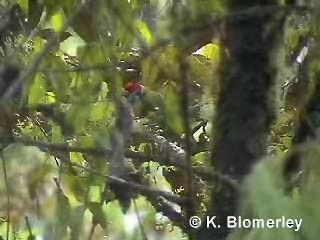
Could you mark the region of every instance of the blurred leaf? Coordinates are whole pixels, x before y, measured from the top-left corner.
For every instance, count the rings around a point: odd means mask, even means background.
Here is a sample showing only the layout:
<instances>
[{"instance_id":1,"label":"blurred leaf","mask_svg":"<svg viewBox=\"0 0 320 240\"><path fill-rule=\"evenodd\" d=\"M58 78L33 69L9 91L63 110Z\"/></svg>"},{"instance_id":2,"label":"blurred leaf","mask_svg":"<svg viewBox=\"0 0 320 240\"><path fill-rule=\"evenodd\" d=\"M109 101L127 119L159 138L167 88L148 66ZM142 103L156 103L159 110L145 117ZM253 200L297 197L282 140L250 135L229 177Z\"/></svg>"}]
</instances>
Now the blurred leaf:
<instances>
[{"instance_id":1,"label":"blurred leaf","mask_svg":"<svg viewBox=\"0 0 320 240\"><path fill-rule=\"evenodd\" d=\"M73 105L68 109L67 116L67 122L73 125L76 132L80 132L84 131L85 127L90 115L91 111L91 107L89 104L83 105L85 104L81 105Z\"/></svg>"},{"instance_id":2,"label":"blurred leaf","mask_svg":"<svg viewBox=\"0 0 320 240\"><path fill-rule=\"evenodd\" d=\"M167 87L166 85L165 102L165 116L166 122L169 128L173 131L179 136L181 136L184 130L183 127L183 122L182 120L183 116L181 116L180 111L181 113L180 104L180 98L176 90L173 86L168 85Z\"/></svg>"},{"instance_id":3,"label":"blurred leaf","mask_svg":"<svg viewBox=\"0 0 320 240\"><path fill-rule=\"evenodd\" d=\"M93 137L94 136L79 136L79 138L77 139L80 145L84 147L94 147L95 145L95 141Z\"/></svg>"},{"instance_id":4,"label":"blurred leaf","mask_svg":"<svg viewBox=\"0 0 320 240\"><path fill-rule=\"evenodd\" d=\"M69 199L61 192L62 193L58 193L57 202L57 207L56 211L57 215L55 229L55 235L54 233L55 239L63 239L64 236L66 236L68 227L69 226L71 209L69 201Z\"/></svg>"},{"instance_id":5,"label":"blurred leaf","mask_svg":"<svg viewBox=\"0 0 320 240\"><path fill-rule=\"evenodd\" d=\"M93 215L93 222L100 224L101 227L106 230L107 229L107 225L106 216L104 212L101 204L97 202L91 202L88 204L88 208Z\"/></svg>"},{"instance_id":6,"label":"blurred leaf","mask_svg":"<svg viewBox=\"0 0 320 240\"><path fill-rule=\"evenodd\" d=\"M71 25L73 29L83 40L87 42L91 42L95 41L99 39L99 34L98 30L96 26L97 7L99 1L92 1L92 2L85 4L85 6L81 8L76 18L72 21ZM76 9L79 3L79 2L75 0L71 0L69 1L63 1L63 10L67 17L70 17L73 13L74 9Z\"/></svg>"},{"instance_id":7,"label":"blurred leaf","mask_svg":"<svg viewBox=\"0 0 320 240\"><path fill-rule=\"evenodd\" d=\"M69 175L67 175L65 174L63 179L66 186L66 190L70 191L75 198L80 202L84 202L86 197L87 189L88 189L87 182L86 178L82 178L77 176Z\"/></svg>"},{"instance_id":8,"label":"blurred leaf","mask_svg":"<svg viewBox=\"0 0 320 240\"><path fill-rule=\"evenodd\" d=\"M29 3L33 1L25 0L19 0L17 1L21 8L25 13L27 16L29 12Z\"/></svg>"},{"instance_id":9,"label":"blurred leaf","mask_svg":"<svg viewBox=\"0 0 320 240\"><path fill-rule=\"evenodd\" d=\"M55 124L53 124L52 128L51 132L52 130L52 142L55 143L61 143L63 140L64 139L62 134L61 131L61 127Z\"/></svg>"},{"instance_id":10,"label":"blurred leaf","mask_svg":"<svg viewBox=\"0 0 320 240\"><path fill-rule=\"evenodd\" d=\"M28 22L28 27L29 25L31 29L34 29L38 24L42 15L44 8L43 3L39 0L19 0L18 2L25 14L26 14Z\"/></svg>"},{"instance_id":11,"label":"blurred leaf","mask_svg":"<svg viewBox=\"0 0 320 240\"><path fill-rule=\"evenodd\" d=\"M108 105L104 102L98 102L97 104L96 102L92 108L90 119L93 121L98 121L105 120L105 117L108 113Z\"/></svg>"},{"instance_id":12,"label":"blurred leaf","mask_svg":"<svg viewBox=\"0 0 320 240\"><path fill-rule=\"evenodd\" d=\"M83 205L79 205L71 209L70 224L71 233L70 234L70 239L74 240L81 239L80 236L82 236L83 232L83 229L84 213L86 209L87 208Z\"/></svg>"},{"instance_id":13,"label":"blurred leaf","mask_svg":"<svg viewBox=\"0 0 320 240\"><path fill-rule=\"evenodd\" d=\"M45 178L49 175L47 174L51 173L54 168L53 167L51 164L43 164L38 166L33 169L28 174L27 184L28 184L29 193L32 199L34 199L37 195L37 188L42 185L43 185Z\"/></svg>"},{"instance_id":14,"label":"blurred leaf","mask_svg":"<svg viewBox=\"0 0 320 240\"><path fill-rule=\"evenodd\" d=\"M160 67L156 64L154 64L154 59L152 58L147 58L142 61L142 81L145 85L150 87L153 88L155 87L154 84L157 79L160 69Z\"/></svg>"},{"instance_id":15,"label":"blurred leaf","mask_svg":"<svg viewBox=\"0 0 320 240\"><path fill-rule=\"evenodd\" d=\"M40 103L44 101L46 93L46 84L43 78L40 74L36 74L34 79L31 85L29 90L28 103L30 105L35 105Z\"/></svg>"},{"instance_id":16,"label":"blurred leaf","mask_svg":"<svg viewBox=\"0 0 320 240\"><path fill-rule=\"evenodd\" d=\"M37 35L48 41L53 40L51 39L56 39L58 42L62 42L69 38L72 34L68 32L64 32L60 33L60 35L56 32L55 32L56 30L48 28L49 29L43 29L38 31ZM58 37L58 35L59 36L59 40Z\"/></svg>"},{"instance_id":17,"label":"blurred leaf","mask_svg":"<svg viewBox=\"0 0 320 240\"><path fill-rule=\"evenodd\" d=\"M56 13L51 16L51 23L55 32L59 32L61 31L64 24L64 19L62 13L63 12L57 11Z\"/></svg>"},{"instance_id":18,"label":"blurred leaf","mask_svg":"<svg viewBox=\"0 0 320 240\"><path fill-rule=\"evenodd\" d=\"M72 162L80 164L83 163L84 159L82 155L82 153L75 152L71 152L70 154L70 158Z\"/></svg>"},{"instance_id":19,"label":"blurred leaf","mask_svg":"<svg viewBox=\"0 0 320 240\"><path fill-rule=\"evenodd\" d=\"M138 20L136 23L136 25L144 40L150 45L151 45L155 42L154 41L152 34L147 25L145 22Z\"/></svg>"},{"instance_id":20,"label":"blurred leaf","mask_svg":"<svg viewBox=\"0 0 320 240\"><path fill-rule=\"evenodd\" d=\"M46 94L46 98L45 102L48 103L55 103L56 102L56 98L54 93L49 91L47 91Z\"/></svg>"},{"instance_id":21,"label":"blurred leaf","mask_svg":"<svg viewBox=\"0 0 320 240\"><path fill-rule=\"evenodd\" d=\"M208 152L202 152L198 153L196 155L192 156L192 161L194 165L200 166L204 166L204 167L208 164L209 164L210 161L208 161L210 156L210 153Z\"/></svg>"},{"instance_id":22,"label":"blurred leaf","mask_svg":"<svg viewBox=\"0 0 320 240\"><path fill-rule=\"evenodd\" d=\"M193 54L199 54L204 56L208 59L213 60L218 60L220 56L220 46L217 44L210 43L202 47Z\"/></svg>"}]
</instances>

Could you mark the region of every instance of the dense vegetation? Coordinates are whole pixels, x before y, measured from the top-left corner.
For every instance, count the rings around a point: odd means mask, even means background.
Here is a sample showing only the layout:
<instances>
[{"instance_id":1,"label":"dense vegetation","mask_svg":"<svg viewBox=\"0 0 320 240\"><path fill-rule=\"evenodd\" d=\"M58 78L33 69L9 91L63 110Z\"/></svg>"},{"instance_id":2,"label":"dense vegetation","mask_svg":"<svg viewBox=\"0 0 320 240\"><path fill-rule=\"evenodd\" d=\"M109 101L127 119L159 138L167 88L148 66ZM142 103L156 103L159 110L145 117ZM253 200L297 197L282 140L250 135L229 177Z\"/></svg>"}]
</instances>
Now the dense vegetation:
<instances>
[{"instance_id":1,"label":"dense vegetation","mask_svg":"<svg viewBox=\"0 0 320 240\"><path fill-rule=\"evenodd\" d=\"M279 239L290 240L294 239L315 240L319 235L319 187L320 176L318 132L320 120L319 10L318 1L250 0L187 0L183 1L165 0L18 0L12 1L0 0L0 194L0 239L217 239ZM267 219L285 217L302 219L302 226L299 230L276 228L245 228L231 229L226 226L227 216ZM190 227L189 218L197 215L204 220L214 215L221 228Z\"/></svg>"}]
</instances>

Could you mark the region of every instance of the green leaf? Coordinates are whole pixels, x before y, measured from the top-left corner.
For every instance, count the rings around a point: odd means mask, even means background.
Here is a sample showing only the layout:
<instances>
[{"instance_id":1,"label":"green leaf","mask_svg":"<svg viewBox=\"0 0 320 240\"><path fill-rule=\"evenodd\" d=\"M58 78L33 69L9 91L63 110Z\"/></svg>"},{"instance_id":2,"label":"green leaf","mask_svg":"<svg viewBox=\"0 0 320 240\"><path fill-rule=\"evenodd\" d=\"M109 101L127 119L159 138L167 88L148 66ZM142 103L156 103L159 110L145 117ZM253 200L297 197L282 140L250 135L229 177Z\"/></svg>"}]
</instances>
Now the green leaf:
<instances>
[{"instance_id":1,"label":"green leaf","mask_svg":"<svg viewBox=\"0 0 320 240\"><path fill-rule=\"evenodd\" d=\"M101 1L94 1L89 4L85 4L85 7L81 8L81 10L79 11L75 20L71 22L71 26L76 33L86 42L93 42L98 40L99 38L99 32L97 26L97 19L96 19L99 14L97 14L99 11L99 2ZM79 2L75 0L72 0L68 1L62 1L63 9L64 12L67 18L71 16L74 12L74 8L75 10L80 3Z\"/></svg>"},{"instance_id":2,"label":"green leaf","mask_svg":"<svg viewBox=\"0 0 320 240\"><path fill-rule=\"evenodd\" d=\"M165 97L165 116L166 122L169 128L179 136L181 136L182 135L184 131L183 126L183 122L181 114L180 115L181 110L180 105L180 99L176 89L172 86L168 85L166 88Z\"/></svg>"},{"instance_id":3,"label":"green leaf","mask_svg":"<svg viewBox=\"0 0 320 240\"><path fill-rule=\"evenodd\" d=\"M97 104L96 102L92 108L90 119L93 121L99 121L104 120L108 113L107 108L108 110L108 105L104 102L98 102Z\"/></svg>"},{"instance_id":4,"label":"green leaf","mask_svg":"<svg viewBox=\"0 0 320 240\"><path fill-rule=\"evenodd\" d=\"M42 15L44 8L42 2L39 0L19 0L18 3L25 14L26 14L28 22L28 26L32 29L34 29L38 24Z\"/></svg>"},{"instance_id":5,"label":"green leaf","mask_svg":"<svg viewBox=\"0 0 320 240\"><path fill-rule=\"evenodd\" d=\"M84 202L86 197L86 193L88 188L86 179L81 177L70 175L65 174L63 177L64 183L66 187L67 190L71 192L76 199L80 202Z\"/></svg>"},{"instance_id":6,"label":"green leaf","mask_svg":"<svg viewBox=\"0 0 320 240\"><path fill-rule=\"evenodd\" d=\"M220 54L220 50L221 52L220 46L217 44L209 43L201 48L194 53L196 54L200 54L204 56L209 59L214 60L219 60Z\"/></svg>"},{"instance_id":7,"label":"green leaf","mask_svg":"<svg viewBox=\"0 0 320 240\"><path fill-rule=\"evenodd\" d=\"M49 173L53 172L54 167L50 164L42 164L44 165L39 165L37 166L28 173L28 177L27 181L28 185L29 193L33 199L36 197L37 188L43 184L45 179L49 174Z\"/></svg>"},{"instance_id":8,"label":"green leaf","mask_svg":"<svg viewBox=\"0 0 320 240\"><path fill-rule=\"evenodd\" d=\"M107 59L104 53L104 50L102 46L98 44L89 44L91 45L80 46L77 50L77 56L81 59L83 63L87 64L90 66L94 66L97 64L106 64Z\"/></svg>"},{"instance_id":9,"label":"green leaf","mask_svg":"<svg viewBox=\"0 0 320 240\"><path fill-rule=\"evenodd\" d=\"M51 19L51 23L55 32L59 32L61 31L64 24L64 18L61 11L57 11L56 13L52 15Z\"/></svg>"},{"instance_id":10,"label":"green leaf","mask_svg":"<svg viewBox=\"0 0 320 240\"><path fill-rule=\"evenodd\" d=\"M139 20L137 21L136 22L136 26L141 34L144 40L150 45L152 45L154 43L154 39L151 32L148 27L146 23L140 20Z\"/></svg>"},{"instance_id":11,"label":"green leaf","mask_svg":"<svg viewBox=\"0 0 320 240\"><path fill-rule=\"evenodd\" d=\"M61 132L61 127L59 125L53 124L51 132L52 132L52 142L55 143L60 143L62 142L64 138Z\"/></svg>"},{"instance_id":12,"label":"green leaf","mask_svg":"<svg viewBox=\"0 0 320 240\"><path fill-rule=\"evenodd\" d=\"M43 13L44 9L44 7L41 1L39 0L29 0L29 4L28 9L29 11L27 15L28 17L28 22L29 26L33 29L37 26ZM31 8L31 12L30 10Z\"/></svg>"},{"instance_id":13,"label":"green leaf","mask_svg":"<svg viewBox=\"0 0 320 240\"><path fill-rule=\"evenodd\" d=\"M18 4L19 4L21 8L28 17L29 11L29 5L31 1L27 0L18 0Z\"/></svg>"},{"instance_id":14,"label":"green leaf","mask_svg":"<svg viewBox=\"0 0 320 240\"><path fill-rule=\"evenodd\" d=\"M91 106L88 104L84 104L82 105L73 105L68 109L67 116L67 122L73 125L75 129L76 132L82 132L85 128L87 124L89 117L91 113Z\"/></svg>"},{"instance_id":15,"label":"green leaf","mask_svg":"<svg viewBox=\"0 0 320 240\"><path fill-rule=\"evenodd\" d=\"M69 224L70 216L71 209L68 197L66 196L61 192L59 194L58 192L57 203L57 207L56 211L57 215L56 218L55 235L54 233L55 237L54 239L64 239L62 238L66 235Z\"/></svg>"},{"instance_id":16,"label":"green leaf","mask_svg":"<svg viewBox=\"0 0 320 240\"><path fill-rule=\"evenodd\" d=\"M28 104L32 106L40 103L44 101L46 93L46 85L44 80L40 74L36 74L34 79L30 87L28 97Z\"/></svg>"},{"instance_id":17,"label":"green leaf","mask_svg":"<svg viewBox=\"0 0 320 240\"><path fill-rule=\"evenodd\" d=\"M84 205L80 205L71 209L70 224L71 233L70 234L70 239L74 240L81 239L80 236L82 236L83 232L83 229L84 213L86 209L86 208Z\"/></svg>"},{"instance_id":18,"label":"green leaf","mask_svg":"<svg viewBox=\"0 0 320 240\"><path fill-rule=\"evenodd\" d=\"M157 79L160 69L160 68L158 65L154 64L154 62L152 58L147 58L142 61L142 82L148 86L153 87L154 87L154 84Z\"/></svg>"},{"instance_id":19,"label":"green leaf","mask_svg":"<svg viewBox=\"0 0 320 240\"><path fill-rule=\"evenodd\" d=\"M88 204L88 208L93 215L93 222L97 223L98 224L104 229L106 230L107 228L107 224L106 217L101 204L97 202L91 202Z\"/></svg>"},{"instance_id":20,"label":"green leaf","mask_svg":"<svg viewBox=\"0 0 320 240\"><path fill-rule=\"evenodd\" d=\"M54 93L49 91L47 91L46 94L46 98L45 102L48 103L55 103L56 101L56 97Z\"/></svg>"}]
</instances>

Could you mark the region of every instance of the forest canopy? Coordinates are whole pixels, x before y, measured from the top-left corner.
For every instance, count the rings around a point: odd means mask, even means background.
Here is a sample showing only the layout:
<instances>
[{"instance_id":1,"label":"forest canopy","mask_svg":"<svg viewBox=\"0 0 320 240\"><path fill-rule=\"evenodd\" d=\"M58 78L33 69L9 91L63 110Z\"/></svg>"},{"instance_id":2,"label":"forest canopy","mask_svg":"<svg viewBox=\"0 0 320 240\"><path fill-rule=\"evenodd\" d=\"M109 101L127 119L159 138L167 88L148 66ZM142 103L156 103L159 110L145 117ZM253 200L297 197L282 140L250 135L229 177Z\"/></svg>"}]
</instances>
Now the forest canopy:
<instances>
[{"instance_id":1,"label":"forest canopy","mask_svg":"<svg viewBox=\"0 0 320 240\"><path fill-rule=\"evenodd\" d=\"M253 239L316 240L319 235L320 167L318 159L319 153L320 102L319 21L320 6L317 0L286 1L282 0L183 0L179 1L169 0L0 0L0 232L0 239L88 240L97 239L208 239L249 240ZM230 226L231 219L239 221L235 227Z\"/></svg>"}]
</instances>

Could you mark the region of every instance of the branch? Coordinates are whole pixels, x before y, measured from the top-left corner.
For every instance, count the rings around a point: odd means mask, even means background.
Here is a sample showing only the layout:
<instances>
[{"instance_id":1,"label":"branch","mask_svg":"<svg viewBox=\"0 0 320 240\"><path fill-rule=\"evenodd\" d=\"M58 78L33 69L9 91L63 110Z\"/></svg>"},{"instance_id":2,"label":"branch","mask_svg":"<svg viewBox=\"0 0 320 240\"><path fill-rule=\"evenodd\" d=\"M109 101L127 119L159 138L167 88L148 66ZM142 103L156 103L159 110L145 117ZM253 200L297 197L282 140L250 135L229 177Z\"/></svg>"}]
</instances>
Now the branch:
<instances>
[{"instance_id":1,"label":"branch","mask_svg":"<svg viewBox=\"0 0 320 240\"><path fill-rule=\"evenodd\" d=\"M60 161L70 165L71 166L79 168L85 171L107 179L111 182L124 185L124 187L127 187L132 188L136 190L141 194L145 195L146 196L160 196L174 203L179 204L183 204L187 201L186 198L180 197L167 191L157 190L143 185L130 182L118 177L107 175L105 175L95 170L88 167L83 166L79 164L68 161L69 160L62 158L61 156ZM35 145L30 145L33 146L37 146ZM66 147L65 145L64 148Z\"/></svg>"},{"instance_id":2,"label":"branch","mask_svg":"<svg viewBox=\"0 0 320 240\"><path fill-rule=\"evenodd\" d=\"M164 200L164 199L158 196L154 196L150 197L146 196L147 199L157 211L158 212L160 212L165 216L175 225L179 227L183 230L187 230L186 229L187 218L180 212L176 211L172 205Z\"/></svg>"},{"instance_id":3,"label":"branch","mask_svg":"<svg viewBox=\"0 0 320 240\"><path fill-rule=\"evenodd\" d=\"M183 149L169 142L162 136L148 134L144 133L143 135L149 138L149 140L154 141L157 143L160 150L157 156L147 154L142 152L138 152L130 150L125 150L125 157L128 158L134 159L142 163L151 161L159 163L160 165L169 166L173 166L185 169L189 168L185 161L185 153ZM34 146L45 152L55 152L53 151L62 152L68 152L66 153L74 152L99 156L103 156L112 154L111 150L100 148L70 146L63 144L57 144L46 142L34 140L28 138L22 137L16 137L10 138L4 137L0 137L0 143L19 143L28 146ZM193 167L194 173L200 176L209 181L219 182L223 182L233 187L233 188L238 189L239 185L237 181L228 176L224 175L220 173L198 167Z\"/></svg>"}]
</instances>

